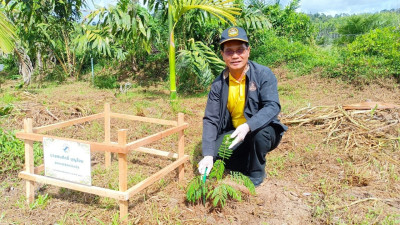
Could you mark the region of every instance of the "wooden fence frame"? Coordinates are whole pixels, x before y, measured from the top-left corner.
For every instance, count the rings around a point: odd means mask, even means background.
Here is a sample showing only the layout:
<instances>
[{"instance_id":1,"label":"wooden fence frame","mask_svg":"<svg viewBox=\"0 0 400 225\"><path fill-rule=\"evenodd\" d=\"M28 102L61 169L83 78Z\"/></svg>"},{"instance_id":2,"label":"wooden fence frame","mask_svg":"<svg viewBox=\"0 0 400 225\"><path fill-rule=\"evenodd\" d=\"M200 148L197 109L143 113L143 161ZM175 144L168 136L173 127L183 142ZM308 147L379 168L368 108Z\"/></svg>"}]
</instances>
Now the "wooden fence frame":
<instances>
[{"instance_id":1,"label":"wooden fence frame","mask_svg":"<svg viewBox=\"0 0 400 225\"><path fill-rule=\"evenodd\" d=\"M24 120L24 131L17 132L16 137L25 141L25 171L19 172L19 177L26 180L26 191L27 203L30 204L34 202L34 186L35 182L43 183L106 197L114 198L119 201L120 215L120 220L127 220L128 212L128 202L130 198L139 192L162 178L175 169L178 170L179 183L184 179L184 163L189 160L189 156L184 154L184 129L188 128L188 123L184 123L184 114L179 112L177 121L157 119L110 112L110 103L105 103L104 108L104 112L84 117L35 128L32 127L32 119L28 118ZM119 191L93 186L84 185L45 176L38 174L45 170L43 165L34 167L33 144L34 141L43 142L44 137L90 144L90 151L98 151L105 152L105 167L110 169L111 163L111 152L118 154L119 174ZM146 153L178 159L139 183L128 189L127 184L127 155L133 151ZM104 118L105 141L102 143L40 134L47 131L70 126L94 120ZM149 136L127 143L127 129L122 129L118 130L118 143L112 142L110 136L111 118L116 118L167 125L173 126L173 127ZM178 132L178 154L144 147L143 146L166 137Z\"/></svg>"}]
</instances>

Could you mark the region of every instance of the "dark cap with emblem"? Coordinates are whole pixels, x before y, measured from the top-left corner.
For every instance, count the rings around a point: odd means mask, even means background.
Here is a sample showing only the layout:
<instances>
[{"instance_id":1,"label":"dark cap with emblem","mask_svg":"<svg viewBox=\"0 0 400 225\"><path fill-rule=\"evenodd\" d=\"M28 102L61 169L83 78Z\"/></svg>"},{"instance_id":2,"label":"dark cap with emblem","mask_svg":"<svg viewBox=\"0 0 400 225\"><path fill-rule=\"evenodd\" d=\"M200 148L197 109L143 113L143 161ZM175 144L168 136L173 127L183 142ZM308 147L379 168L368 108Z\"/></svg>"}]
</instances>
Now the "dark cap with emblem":
<instances>
[{"instance_id":1,"label":"dark cap with emblem","mask_svg":"<svg viewBox=\"0 0 400 225\"><path fill-rule=\"evenodd\" d=\"M239 27L230 27L222 32L220 41L220 45L228 41L233 40L237 40L242 41L248 43L248 39L246 33L244 29Z\"/></svg>"}]
</instances>

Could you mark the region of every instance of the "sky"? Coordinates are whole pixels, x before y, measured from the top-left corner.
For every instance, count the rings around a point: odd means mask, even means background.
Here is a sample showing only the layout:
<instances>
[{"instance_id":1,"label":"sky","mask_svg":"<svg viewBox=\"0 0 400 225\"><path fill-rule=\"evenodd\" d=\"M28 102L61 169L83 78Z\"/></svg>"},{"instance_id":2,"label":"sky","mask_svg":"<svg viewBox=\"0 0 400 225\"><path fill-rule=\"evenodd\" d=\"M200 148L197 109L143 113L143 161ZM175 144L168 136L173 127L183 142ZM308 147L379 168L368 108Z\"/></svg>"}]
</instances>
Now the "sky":
<instances>
[{"instance_id":1,"label":"sky","mask_svg":"<svg viewBox=\"0 0 400 225\"><path fill-rule=\"evenodd\" d=\"M385 9L389 10L395 8L395 9L400 8L400 0L300 0L300 7L298 11L305 13L323 13L327 15L333 15L343 13L352 14L367 13L371 13L378 12ZM115 5L118 0L93 0L95 4L102 6L106 6L109 4ZM287 5L290 0L281 0L281 5ZM266 2L275 2L275 0L263 0Z\"/></svg>"},{"instance_id":2,"label":"sky","mask_svg":"<svg viewBox=\"0 0 400 225\"><path fill-rule=\"evenodd\" d=\"M367 13L371 13L378 12L385 9L389 10L395 8L395 9L400 8L400 0L300 0L300 6L299 11L306 13L323 13L327 15L333 15L343 13L352 14ZM288 0L281 0L281 4L286 5L291 1Z\"/></svg>"}]
</instances>

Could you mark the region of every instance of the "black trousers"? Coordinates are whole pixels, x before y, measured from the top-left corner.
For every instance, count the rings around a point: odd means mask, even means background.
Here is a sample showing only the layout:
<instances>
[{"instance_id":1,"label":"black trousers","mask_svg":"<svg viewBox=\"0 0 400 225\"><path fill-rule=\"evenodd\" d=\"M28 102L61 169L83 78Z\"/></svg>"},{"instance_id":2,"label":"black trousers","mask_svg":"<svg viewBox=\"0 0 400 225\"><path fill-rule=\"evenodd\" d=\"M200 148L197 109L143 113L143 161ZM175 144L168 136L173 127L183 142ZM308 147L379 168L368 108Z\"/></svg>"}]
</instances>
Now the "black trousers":
<instances>
[{"instance_id":1,"label":"black trousers","mask_svg":"<svg viewBox=\"0 0 400 225\"><path fill-rule=\"evenodd\" d=\"M246 175L256 184L262 182L265 176L266 154L272 150L277 147L281 139L281 132L272 126L268 126L252 133L247 134L243 142L233 147L233 153L229 160L225 161L227 169L234 171L238 171ZM234 129L218 136L216 143L216 147L218 150L222 143L223 137L234 132ZM218 160L217 152L215 156Z\"/></svg>"}]
</instances>

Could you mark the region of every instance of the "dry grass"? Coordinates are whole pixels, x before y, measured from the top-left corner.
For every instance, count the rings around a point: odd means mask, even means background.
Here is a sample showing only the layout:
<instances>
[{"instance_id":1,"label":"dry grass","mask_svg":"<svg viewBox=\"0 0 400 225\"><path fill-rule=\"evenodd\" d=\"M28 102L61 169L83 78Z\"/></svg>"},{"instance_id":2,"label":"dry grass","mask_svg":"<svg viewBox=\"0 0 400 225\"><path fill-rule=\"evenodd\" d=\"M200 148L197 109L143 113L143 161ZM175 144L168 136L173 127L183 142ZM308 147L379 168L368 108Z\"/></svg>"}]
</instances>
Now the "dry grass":
<instances>
[{"instance_id":1,"label":"dry grass","mask_svg":"<svg viewBox=\"0 0 400 225\"><path fill-rule=\"evenodd\" d=\"M191 155L191 164L186 167L186 181L182 184L176 183L176 173L171 173L168 177L153 185L130 200L129 211L131 224L284 224L396 224L400 223L400 156L399 152L400 122L398 109L386 110L343 111L339 105L363 101L367 99L390 102L399 104L400 89L393 87L392 81L360 88L356 88L339 81L308 76L287 80L283 72L279 73L281 103L284 109L280 119L290 127L279 147L267 156L267 181L257 189L258 196L243 202L228 202L223 211L212 211L200 205L189 205L184 201L186 184L196 173L196 164L200 159L202 118L207 97L181 97L178 104L170 105L167 94L155 87L140 87L129 90L127 94L118 94L112 91L89 88L86 83L76 83L28 92L9 91L19 100L13 103L15 107L11 116L0 118L0 125L9 130L22 129L22 118L33 117L35 127L103 111L104 102L110 102L112 111L143 116L175 120L178 112L183 112L190 126L185 133L185 153ZM18 223L39 224L43 222L66 224L118 224L118 206L114 200L45 185L37 186L37 193L43 195L48 193L50 197L45 208L31 209L23 205L24 182L13 176L1 181L1 191L4 202L1 206L0 223ZM171 162L159 157L151 157L141 154L131 154L129 158L129 174L130 186ZM58 130L51 134L88 140L99 141L104 139L103 121L99 120L77 126ZM110 172L103 169L103 154L93 154L93 183L98 186L116 188L118 183L115 160ZM112 120L112 139L116 141L116 129L127 128L130 141L158 131L166 127L142 123ZM153 147L161 150L176 151L176 136L156 143Z\"/></svg>"}]
</instances>

